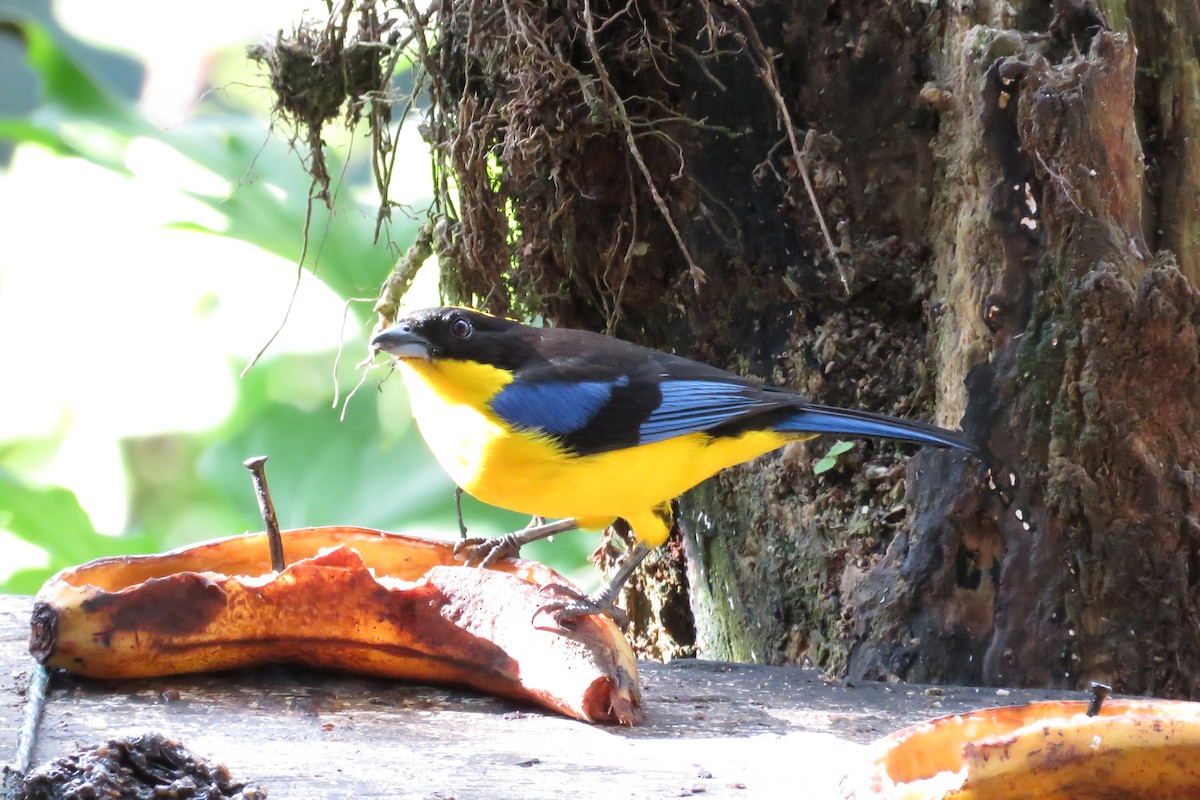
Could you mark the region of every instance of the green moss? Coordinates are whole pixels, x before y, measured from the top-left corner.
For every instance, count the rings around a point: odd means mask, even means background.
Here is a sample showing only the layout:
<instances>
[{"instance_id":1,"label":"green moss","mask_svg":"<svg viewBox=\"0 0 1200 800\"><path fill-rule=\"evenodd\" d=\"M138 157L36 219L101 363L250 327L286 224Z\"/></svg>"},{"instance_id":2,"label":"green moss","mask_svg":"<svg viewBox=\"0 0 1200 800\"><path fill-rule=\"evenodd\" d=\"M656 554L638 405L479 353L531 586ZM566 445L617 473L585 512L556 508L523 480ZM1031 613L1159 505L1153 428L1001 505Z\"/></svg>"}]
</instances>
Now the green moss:
<instances>
[{"instance_id":1,"label":"green moss","mask_svg":"<svg viewBox=\"0 0 1200 800\"><path fill-rule=\"evenodd\" d=\"M1055 294L1044 295L1038 304L1021 340L1017 361L1017 381L1022 387L1028 410L1029 423L1027 442L1048 442L1062 385L1062 376L1067 354L1075 348L1075 338L1065 338L1060 320L1062 310Z\"/></svg>"}]
</instances>

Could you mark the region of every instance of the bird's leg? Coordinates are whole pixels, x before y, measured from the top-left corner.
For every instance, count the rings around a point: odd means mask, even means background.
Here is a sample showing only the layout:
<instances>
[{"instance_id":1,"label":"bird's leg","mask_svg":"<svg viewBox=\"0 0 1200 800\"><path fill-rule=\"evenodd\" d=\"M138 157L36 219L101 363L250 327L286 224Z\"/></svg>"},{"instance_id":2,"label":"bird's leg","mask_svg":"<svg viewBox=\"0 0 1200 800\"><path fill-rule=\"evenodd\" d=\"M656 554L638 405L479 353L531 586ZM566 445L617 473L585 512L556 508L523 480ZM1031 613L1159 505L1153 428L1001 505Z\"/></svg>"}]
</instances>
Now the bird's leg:
<instances>
[{"instance_id":1,"label":"bird's leg","mask_svg":"<svg viewBox=\"0 0 1200 800\"><path fill-rule=\"evenodd\" d=\"M462 510L462 501L463 489L457 485L455 488L455 500L456 512L460 535L460 540L466 540L467 536L467 529L464 522Z\"/></svg>"},{"instance_id":2,"label":"bird's leg","mask_svg":"<svg viewBox=\"0 0 1200 800\"><path fill-rule=\"evenodd\" d=\"M597 614L606 614L623 630L628 627L629 621L628 615L615 605L616 598L631 575L648 555L652 549L640 541L627 555L613 576L596 592L588 595L561 584L552 584L542 587L542 593L552 592L565 598L550 602L538 608L534 615L533 620L543 613L551 614L561 628L579 617Z\"/></svg>"},{"instance_id":3,"label":"bird's leg","mask_svg":"<svg viewBox=\"0 0 1200 800\"><path fill-rule=\"evenodd\" d=\"M464 539L455 545L455 555L465 554L467 566L489 567L502 558L518 556L521 546L560 533L577 529L580 523L574 517L528 527L523 530L497 537Z\"/></svg>"}]
</instances>

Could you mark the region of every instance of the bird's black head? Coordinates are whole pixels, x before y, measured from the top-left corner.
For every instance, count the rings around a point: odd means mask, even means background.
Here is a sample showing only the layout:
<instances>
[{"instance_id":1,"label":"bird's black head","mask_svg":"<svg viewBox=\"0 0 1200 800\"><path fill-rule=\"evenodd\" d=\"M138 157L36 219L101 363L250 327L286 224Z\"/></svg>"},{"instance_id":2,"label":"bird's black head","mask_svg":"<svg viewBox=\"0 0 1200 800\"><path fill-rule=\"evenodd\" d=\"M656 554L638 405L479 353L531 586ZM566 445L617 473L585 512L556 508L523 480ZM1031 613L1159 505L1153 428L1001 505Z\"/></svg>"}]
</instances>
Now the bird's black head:
<instances>
[{"instance_id":1,"label":"bird's black head","mask_svg":"<svg viewBox=\"0 0 1200 800\"><path fill-rule=\"evenodd\" d=\"M371 341L371 346L389 353L398 358L428 360L451 359L488 364L506 369L514 369L523 365L530 355L526 333L532 330L518 322L460 307L439 307L417 311L397 320L395 325L377 334Z\"/></svg>"}]
</instances>

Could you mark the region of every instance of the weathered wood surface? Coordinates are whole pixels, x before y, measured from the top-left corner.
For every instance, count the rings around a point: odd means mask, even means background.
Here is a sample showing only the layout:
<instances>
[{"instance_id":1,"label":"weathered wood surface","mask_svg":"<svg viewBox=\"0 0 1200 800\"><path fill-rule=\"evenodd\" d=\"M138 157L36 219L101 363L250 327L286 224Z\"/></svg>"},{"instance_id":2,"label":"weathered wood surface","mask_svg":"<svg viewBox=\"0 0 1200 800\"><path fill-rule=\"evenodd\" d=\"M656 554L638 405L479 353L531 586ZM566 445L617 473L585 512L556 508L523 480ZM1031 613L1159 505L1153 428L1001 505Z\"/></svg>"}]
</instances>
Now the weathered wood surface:
<instances>
[{"instance_id":1,"label":"weathered wood surface","mask_svg":"<svg viewBox=\"0 0 1200 800\"><path fill-rule=\"evenodd\" d=\"M179 740L202 757L226 764L237 779L258 783L274 798L488 798L665 798L701 794L706 798L837 797L840 777L862 759L863 745L900 727L941 714L1062 695L1048 692L1014 692L998 696L996 689L947 688L939 695L911 685L825 683L811 670L706 662L643 663L640 669L647 721L634 729L587 725L506 701L454 690L282 668L120 682L82 680L59 674L52 679L33 757L34 765L117 736L156 730ZM0 596L0 731L0 761L13 762L25 689L34 664L26 652L31 598Z\"/></svg>"}]
</instances>

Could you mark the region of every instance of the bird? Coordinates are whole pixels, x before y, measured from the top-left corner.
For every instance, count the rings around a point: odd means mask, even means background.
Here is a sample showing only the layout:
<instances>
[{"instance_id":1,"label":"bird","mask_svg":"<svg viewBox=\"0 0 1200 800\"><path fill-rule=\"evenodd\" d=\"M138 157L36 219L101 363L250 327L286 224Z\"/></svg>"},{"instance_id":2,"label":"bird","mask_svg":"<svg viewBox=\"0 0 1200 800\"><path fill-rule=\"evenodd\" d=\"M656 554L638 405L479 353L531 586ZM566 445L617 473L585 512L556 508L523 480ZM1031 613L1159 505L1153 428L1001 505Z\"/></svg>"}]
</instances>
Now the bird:
<instances>
[{"instance_id":1,"label":"bird","mask_svg":"<svg viewBox=\"0 0 1200 800\"><path fill-rule=\"evenodd\" d=\"M710 476L785 445L824 434L884 438L975 453L981 450L962 433L879 413L818 404L786 388L759 383L708 364L586 330L530 326L519 321L463 307L437 307L411 312L371 338L371 348L392 355L404 379L416 425L439 463L460 489L488 504L531 515L535 523L525 530L486 539L466 539L460 545L470 565L486 567L503 557L516 556L524 544L575 528L600 529L622 518L633 532L634 543L611 579L591 595L557 586L562 597L541 607L561 625L584 614L604 613L623 623L627 621L615 602L622 586L647 554L667 540L675 520L675 499Z\"/></svg>"}]
</instances>

